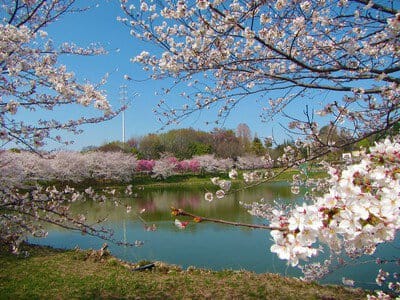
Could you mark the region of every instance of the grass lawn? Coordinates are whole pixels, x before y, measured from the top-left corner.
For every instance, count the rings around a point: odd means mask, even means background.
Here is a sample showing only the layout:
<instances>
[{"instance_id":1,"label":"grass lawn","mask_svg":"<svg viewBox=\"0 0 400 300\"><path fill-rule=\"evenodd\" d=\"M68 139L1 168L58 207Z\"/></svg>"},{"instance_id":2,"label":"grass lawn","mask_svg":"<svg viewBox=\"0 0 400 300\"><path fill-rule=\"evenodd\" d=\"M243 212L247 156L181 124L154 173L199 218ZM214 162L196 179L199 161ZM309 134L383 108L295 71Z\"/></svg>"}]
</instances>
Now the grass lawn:
<instances>
[{"instance_id":1,"label":"grass lawn","mask_svg":"<svg viewBox=\"0 0 400 300\"><path fill-rule=\"evenodd\" d=\"M96 190L100 190L105 187L114 188L122 192L128 184L132 184L135 187L146 187L146 189L171 188L197 188L201 187L206 188L210 188L215 187L210 180L213 177L230 180L226 171L222 173L208 174L177 174L164 179L157 179L145 174L139 174L133 177L130 182L123 183L119 182L103 182L94 180L90 181L86 181L78 183L68 182L68 185L81 189L91 186ZM291 182L293 179L293 175L299 174L299 171L294 169L284 170L276 168L272 170L277 176L266 182L276 182L280 181ZM242 173L247 172L252 172L239 170L239 179L232 180L232 190L235 190L245 188L255 184L255 183L248 184L244 182ZM309 178L316 179L327 177L327 172L316 169L308 174ZM55 182L48 182L43 185L60 185L64 187L65 183ZM261 174L266 170L260 170Z\"/></svg>"},{"instance_id":2,"label":"grass lawn","mask_svg":"<svg viewBox=\"0 0 400 300\"><path fill-rule=\"evenodd\" d=\"M51 248L28 245L22 247L30 254L27 258L21 256L17 257L7 252L1 246L0 259L0 299L174 299L365 299L366 295L364 291L335 286L323 286L312 283L308 284L296 279L283 277L276 274L257 274L245 271L215 271L196 269L181 270L181 268L158 263L152 270L140 271L132 271L132 265L120 261L110 255L100 256L98 251L68 250L59 250Z\"/></svg>"}]
</instances>

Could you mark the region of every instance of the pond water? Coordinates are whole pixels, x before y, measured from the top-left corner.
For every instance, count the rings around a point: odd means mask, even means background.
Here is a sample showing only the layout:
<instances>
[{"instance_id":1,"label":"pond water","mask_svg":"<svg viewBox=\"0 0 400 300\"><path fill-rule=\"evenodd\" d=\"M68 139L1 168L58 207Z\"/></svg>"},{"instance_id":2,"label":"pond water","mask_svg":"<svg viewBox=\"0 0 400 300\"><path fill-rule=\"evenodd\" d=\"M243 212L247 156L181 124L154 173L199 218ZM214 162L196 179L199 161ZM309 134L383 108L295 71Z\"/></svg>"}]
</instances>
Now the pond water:
<instances>
[{"instance_id":1,"label":"pond water","mask_svg":"<svg viewBox=\"0 0 400 300\"><path fill-rule=\"evenodd\" d=\"M123 207L115 207L111 203L100 205L89 202L75 204L73 211L85 213L88 217L89 222L108 217L103 226L113 228L117 239L130 242L137 240L144 241L143 247L132 247L109 245L112 254L124 260L131 261L147 260L152 261L162 261L172 264L176 264L185 268L192 266L217 270L226 269L244 269L260 273L269 272L278 273L289 276L301 276L301 272L297 269L288 266L275 255L269 251L271 244L269 232L264 230L243 228L205 222L198 224L191 221L184 231L174 225L175 216L171 216L170 206L183 209L202 216L246 223L262 223L248 213L238 202L250 203L263 198L268 201L297 202L301 201L301 197L292 194L288 185L283 183L274 183L231 194L224 198L209 202L204 200L204 189L200 188L194 189L185 188L141 190L136 197L120 199L125 203L132 206L132 213L127 213ZM100 239L61 229L57 227L51 227L47 239L30 239L31 242L62 248L73 248L77 246L83 249L99 249L104 242ZM373 289L378 288L373 281L380 267L375 262L369 263L364 262L355 266L342 268L328 276L323 282L340 284L343 276L356 280L356 285L364 288ZM395 242L378 248L378 256L390 259L398 258L399 237ZM147 223L156 225L157 231L146 231L135 213L144 209L146 211L141 215ZM393 263L383 266L388 272L399 272L399 266ZM184 216L179 219L185 220Z\"/></svg>"}]
</instances>

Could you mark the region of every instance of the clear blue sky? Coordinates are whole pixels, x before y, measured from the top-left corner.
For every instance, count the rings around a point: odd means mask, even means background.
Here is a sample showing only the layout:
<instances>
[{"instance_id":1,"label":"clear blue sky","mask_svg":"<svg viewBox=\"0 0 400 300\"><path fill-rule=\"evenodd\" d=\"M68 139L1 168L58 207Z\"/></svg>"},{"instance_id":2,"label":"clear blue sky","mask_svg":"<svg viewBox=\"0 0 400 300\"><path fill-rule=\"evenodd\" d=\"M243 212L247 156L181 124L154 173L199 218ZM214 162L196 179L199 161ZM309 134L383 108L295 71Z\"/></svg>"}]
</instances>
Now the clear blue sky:
<instances>
[{"instance_id":1,"label":"clear blue sky","mask_svg":"<svg viewBox=\"0 0 400 300\"><path fill-rule=\"evenodd\" d=\"M63 57L60 62L66 64L69 70L73 71L81 81L87 79L93 82L99 82L104 74L110 73L108 83L103 87L111 104L115 107L119 106L120 94L120 85L128 84L128 95L132 102L130 108L125 112L126 120L126 137L139 137L151 132L156 132L162 125L158 123L152 110L157 104L160 99L155 93L163 87L169 87L168 82L156 81L146 81L140 82L124 80L123 75L128 74L131 78L139 80L145 79L146 75L139 65L135 65L130 62L130 58L152 46L134 39L129 34L129 29L117 21L117 16L124 16L117 1L100 1L97 7L83 13L63 16L59 21L52 24L46 30L55 43L68 42L73 42L81 46L86 46L94 42L102 45L109 51L108 55L96 57ZM239 123L245 123L249 125L250 129L260 137L266 137L273 134L282 140L285 138L279 125L275 124L272 132L271 124L262 123L258 117L261 107L254 99L246 99L233 110L223 127L230 129L235 129ZM74 137L75 144L67 149L79 150L83 147L91 145L99 145L105 142L122 139L122 126L121 115L112 120L101 124L84 127L85 133ZM182 123L179 127L190 127L203 130L211 130L215 125L205 126L205 120L211 121L215 120L215 115L208 115L208 110L200 113L196 113ZM80 1L76 4L86 4L93 1ZM178 101L180 107L181 99L168 99L172 101ZM177 128L168 126L167 130ZM136 92L138 96L133 97Z\"/></svg>"}]
</instances>

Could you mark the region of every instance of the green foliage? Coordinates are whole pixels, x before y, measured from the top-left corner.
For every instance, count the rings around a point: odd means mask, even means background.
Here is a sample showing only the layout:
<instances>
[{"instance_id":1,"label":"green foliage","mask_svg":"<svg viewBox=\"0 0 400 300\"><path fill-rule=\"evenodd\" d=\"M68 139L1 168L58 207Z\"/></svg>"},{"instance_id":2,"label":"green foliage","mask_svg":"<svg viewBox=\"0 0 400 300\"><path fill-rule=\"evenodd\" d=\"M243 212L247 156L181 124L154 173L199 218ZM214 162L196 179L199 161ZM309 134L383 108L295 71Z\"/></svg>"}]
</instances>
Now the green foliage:
<instances>
[{"instance_id":1,"label":"green foliage","mask_svg":"<svg viewBox=\"0 0 400 300\"><path fill-rule=\"evenodd\" d=\"M165 152L165 148L161 141L159 135L155 134L149 134L142 138L140 142L139 149L138 149L142 157L146 159L156 159L160 158L161 153Z\"/></svg>"},{"instance_id":2,"label":"green foliage","mask_svg":"<svg viewBox=\"0 0 400 300\"><path fill-rule=\"evenodd\" d=\"M366 138L360 141L356 144L356 147L361 148L363 148L368 149L371 145L371 141L368 139Z\"/></svg>"},{"instance_id":3,"label":"green foliage","mask_svg":"<svg viewBox=\"0 0 400 300\"><path fill-rule=\"evenodd\" d=\"M399 134L400 132L400 122L398 122L394 124L390 130L389 134L391 135L389 136L395 136Z\"/></svg>"},{"instance_id":4,"label":"green foliage","mask_svg":"<svg viewBox=\"0 0 400 300\"><path fill-rule=\"evenodd\" d=\"M212 146L208 144L206 144L199 142L194 142L189 145L189 149L192 156L199 155L211 154L212 152Z\"/></svg>"},{"instance_id":5,"label":"green foliage","mask_svg":"<svg viewBox=\"0 0 400 300\"><path fill-rule=\"evenodd\" d=\"M97 148L92 146L86 147L83 151L99 150L100 151L121 151L134 154L139 159L158 159L165 153L175 157L180 160L188 159L198 155L213 154L217 157L222 158L234 158L248 154L262 156L268 153L274 161L284 153L284 148L288 146L295 148L294 141L287 140L273 148L270 140L266 140L265 146L261 139L255 136L252 141L249 140L250 130L246 124L239 124L237 130L223 129L217 128L209 132L198 130L192 128L176 129L163 133L158 134L152 133L138 139L134 138L129 139L125 144L119 141L114 141L104 144ZM346 134L340 131L334 126L327 125L321 128L319 134L322 143L332 143L335 145L341 145L346 139ZM355 146L344 147L339 151L327 155L323 158L329 161L340 161L342 153L354 150L359 150L361 146L366 149L382 136L372 136L358 142ZM400 132L400 123L396 123L391 129L386 132L386 135L390 135ZM307 149L297 149L299 158L308 156Z\"/></svg>"},{"instance_id":6,"label":"green foliage","mask_svg":"<svg viewBox=\"0 0 400 300\"><path fill-rule=\"evenodd\" d=\"M369 137L363 139L355 144L355 150L359 150L361 148L369 150L369 147L373 146L375 142L384 138L388 137L392 137L400 134L400 122L398 122L394 124L382 134L375 134Z\"/></svg>"},{"instance_id":7,"label":"green foliage","mask_svg":"<svg viewBox=\"0 0 400 300\"><path fill-rule=\"evenodd\" d=\"M289 140L283 140L285 141L281 144L280 144L273 149L269 150L269 153L272 159L276 160L278 157L282 156L284 152L284 148L288 146L294 146L294 142Z\"/></svg>"},{"instance_id":8,"label":"green foliage","mask_svg":"<svg viewBox=\"0 0 400 300\"><path fill-rule=\"evenodd\" d=\"M192 129L191 127L186 129L182 129L172 130L167 132L159 135L161 141L164 147L164 151L173 154L176 158L181 159L188 159L195 155L207 154L211 152L211 148L210 144L211 138L209 134L205 132Z\"/></svg>"},{"instance_id":9,"label":"green foliage","mask_svg":"<svg viewBox=\"0 0 400 300\"><path fill-rule=\"evenodd\" d=\"M118 141L113 141L104 144L97 148L97 150L105 152L125 152L125 148L122 142Z\"/></svg>"},{"instance_id":10,"label":"green foliage","mask_svg":"<svg viewBox=\"0 0 400 300\"><path fill-rule=\"evenodd\" d=\"M189 159L196 155L212 154L212 153L219 157L235 157L244 153L243 149L240 147L240 143L233 130L215 129L211 132L206 132L189 128L185 129L181 129L171 130L165 133L157 134L149 134L145 136L138 142L137 151L139 158L152 159L159 159L162 153L168 153L181 160L185 159Z\"/></svg>"},{"instance_id":11,"label":"green foliage","mask_svg":"<svg viewBox=\"0 0 400 300\"><path fill-rule=\"evenodd\" d=\"M251 147L251 152L258 156L260 156L265 155L266 151L266 150L263 145L262 141L256 136L255 136L252 142Z\"/></svg>"},{"instance_id":12,"label":"green foliage","mask_svg":"<svg viewBox=\"0 0 400 300\"><path fill-rule=\"evenodd\" d=\"M21 153L21 150L17 148L12 148L8 150L15 153Z\"/></svg>"},{"instance_id":13,"label":"green foliage","mask_svg":"<svg viewBox=\"0 0 400 300\"><path fill-rule=\"evenodd\" d=\"M389 129L386 130L383 135L380 136L378 135L374 137L374 141L376 141L385 137L392 137L400 134L400 122L396 122L396 123L392 125Z\"/></svg>"},{"instance_id":14,"label":"green foliage","mask_svg":"<svg viewBox=\"0 0 400 300\"><path fill-rule=\"evenodd\" d=\"M114 141L106 143L98 147L89 146L82 150L82 152L85 152L94 150L106 152L121 152L137 154L138 152L136 143L132 142L133 139L132 139L125 142L127 143L123 143L120 141Z\"/></svg>"}]
</instances>

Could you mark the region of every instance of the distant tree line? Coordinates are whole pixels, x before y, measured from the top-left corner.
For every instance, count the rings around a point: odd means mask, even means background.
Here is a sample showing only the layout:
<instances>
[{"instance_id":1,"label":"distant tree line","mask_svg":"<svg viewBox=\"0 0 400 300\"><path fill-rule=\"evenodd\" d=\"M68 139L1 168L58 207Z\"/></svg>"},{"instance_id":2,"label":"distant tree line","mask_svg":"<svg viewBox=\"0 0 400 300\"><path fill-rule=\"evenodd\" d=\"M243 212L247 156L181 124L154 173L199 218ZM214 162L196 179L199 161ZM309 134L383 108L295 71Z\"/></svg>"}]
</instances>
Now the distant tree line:
<instances>
[{"instance_id":1,"label":"distant tree line","mask_svg":"<svg viewBox=\"0 0 400 300\"><path fill-rule=\"evenodd\" d=\"M94 150L109 152L122 151L136 154L140 159L159 159L166 153L179 159L189 159L195 156L209 154L213 154L217 157L222 158L234 158L248 154L260 156L266 154L267 150L263 142L256 135L252 137L249 127L245 124L239 124L237 130L216 128L209 132L198 130L192 128L176 129L160 134L151 133L139 138L131 138L124 144L119 141L114 141L106 143L98 147L86 147L83 151Z\"/></svg>"},{"instance_id":2,"label":"distant tree line","mask_svg":"<svg viewBox=\"0 0 400 300\"><path fill-rule=\"evenodd\" d=\"M267 155L274 160L283 155L288 146L292 148L299 148L296 144L296 140L287 139L280 143L275 143L270 139L261 139L256 134L252 135L250 128L247 124L242 123L237 126L236 130L216 128L209 132L198 130L192 128L176 129L161 134L151 133L139 138L131 138L125 143L118 141L114 141L106 143L98 147L86 147L83 151L87 151L94 150L106 152L123 152L135 154L138 159L157 160L163 157L174 157L180 160L190 159L196 156L211 154L218 158L230 158L234 159L245 156L262 156ZM340 131L337 127L330 125L326 125L320 129L318 135L321 142L334 145L344 139L345 133ZM372 136L361 141L353 147L347 147L340 150L330 153L324 158L332 161L339 160L342 153L362 148L366 149L374 144L377 137ZM300 157L306 157L310 155L304 146L297 155Z\"/></svg>"}]
</instances>

